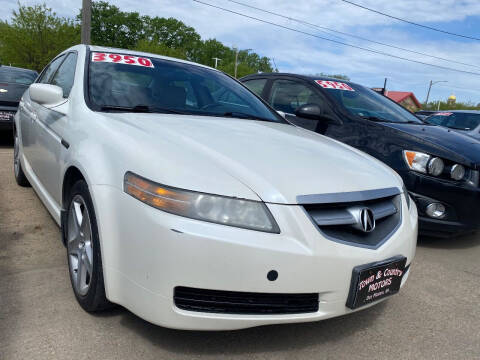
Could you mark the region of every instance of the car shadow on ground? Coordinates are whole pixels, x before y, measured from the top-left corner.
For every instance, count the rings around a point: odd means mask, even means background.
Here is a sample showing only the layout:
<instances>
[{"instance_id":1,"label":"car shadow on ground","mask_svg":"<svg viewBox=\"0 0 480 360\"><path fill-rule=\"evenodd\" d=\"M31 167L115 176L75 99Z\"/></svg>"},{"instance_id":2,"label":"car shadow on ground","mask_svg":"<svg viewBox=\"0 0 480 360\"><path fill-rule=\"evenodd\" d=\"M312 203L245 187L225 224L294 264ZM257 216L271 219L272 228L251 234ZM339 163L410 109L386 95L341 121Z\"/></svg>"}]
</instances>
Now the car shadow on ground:
<instances>
[{"instance_id":1,"label":"car shadow on ground","mask_svg":"<svg viewBox=\"0 0 480 360\"><path fill-rule=\"evenodd\" d=\"M261 326L247 329L232 331L194 331L174 330L151 324L121 307L112 310L99 316L121 316L121 324L150 342L153 346L161 348L174 353L186 355L200 354L216 356L225 355L236 355L263 352L275 352L285 350L303 349L313 345L331 342L337 342L346 337L360 335L388 309L388 300L367 309L344 316L317 322Z\"/></svg>"},{"instance_id":2,"label":"car shadow on ground","mask_svg":"<svg viewBox=\"0 0 480 360\"><path fill-rule=\"evenodd\" d=\"M477 232L466 235L454 237L442 238L436 238L421 236L418 237L417 245L420 247L442 249L459 249L479 247L480 245L480 233Z\"/></svg>"}]
</instances>

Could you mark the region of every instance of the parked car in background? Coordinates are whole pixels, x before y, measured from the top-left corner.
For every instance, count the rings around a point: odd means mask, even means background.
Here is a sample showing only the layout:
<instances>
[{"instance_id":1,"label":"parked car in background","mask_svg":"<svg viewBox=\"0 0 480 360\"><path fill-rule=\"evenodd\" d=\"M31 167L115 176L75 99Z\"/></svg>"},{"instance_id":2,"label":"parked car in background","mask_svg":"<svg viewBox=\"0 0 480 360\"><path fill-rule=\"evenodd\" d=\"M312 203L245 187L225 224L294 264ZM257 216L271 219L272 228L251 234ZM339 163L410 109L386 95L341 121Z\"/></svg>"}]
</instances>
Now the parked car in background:
<instances>
[{"instance_id":1,"label":"parked car in background","mask_svg":"<svg viewBox=\"0 0 480 360\"><path fill-rule=\"evenodd\" d=\"M479 181L480 159L480 143L470 137L453 132L448 129L423 122L411 113L391 100L363 86L342 80L298 75L273 73L251 75L240 79L243 83L277 110L284 113L288 121L305 128L341 141L367 153L387 164L400 174L419 209L419 231L424 234L434 236L449 236L477 230L480 226L480 194Z\"/></svg>"},{"instance_id":2,"label":"parked car in background","mask_svg":"<svg viewBox=\"0 0 480 360\"><path fill-rule=\"evenodd\" d=\"M432 115L440 111L434 111L420 110L415 112L415 115L423 120L424 119L427 117Z\"/></svg>"},{"instance_id":3,"label":"parked car in background","mask_svg":"<svg viewBox=\"0 0 480 360\"><path fill-rule=\"evenodd\" d=\"M8 66L0 65L0 130L6 129L11 130L13 127L13 122L14 114L16 113L20 99L24 92L28 87L34 81L38 75L38 73L31 70Z\"/></svg>"},{"instance_id":4,"label":"parked car in background","mask_svg":"<svg viewBox=\"0 0 480 360\"><path fill-rule=\"evenodd\" d=\"M187 329L235 329L267 324L313 321L349 313L361 307L367 307L399 291L407 279L416 248L417 210L404 188L401 178L385 164L351 147L291 125L238 82L218 70L188 62L135 51L79 45L65 51L53 60L24 95L15 118L15 177L20 185L31 184L57 223L61 226L73 291L80 305L87 311L97 311L117 302L150 322L169 327Z\"/></svg>"},{"instance_id":5,"label":"parked car in background","mask_svg":"<svg viewBox=\"0 0 480 360\"><path fill-rule=\"evenodd\" d=\"M443 126L472 137L480 140L480 111L470 110L452 110L448 111L438 112L427 118L426 121L431 124L436 125Z\"/></svg>"}]
</instances>

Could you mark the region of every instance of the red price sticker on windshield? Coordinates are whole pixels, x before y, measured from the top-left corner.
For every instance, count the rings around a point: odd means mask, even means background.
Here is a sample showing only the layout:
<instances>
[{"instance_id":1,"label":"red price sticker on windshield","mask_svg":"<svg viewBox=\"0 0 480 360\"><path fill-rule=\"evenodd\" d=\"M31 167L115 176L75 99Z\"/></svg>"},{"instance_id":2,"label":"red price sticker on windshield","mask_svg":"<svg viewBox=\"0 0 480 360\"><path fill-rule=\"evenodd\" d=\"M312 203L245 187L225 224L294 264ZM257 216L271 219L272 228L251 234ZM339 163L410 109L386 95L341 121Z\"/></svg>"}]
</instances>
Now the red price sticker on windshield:
<instances>
[{"instance_id":1,"label":"red price sticker on windshield","mask_svg":"<svg viewBox=\"0 0 480 360\"><path fill-rule=\"evenodd\" d=\"M99 62L116 63L154 68L154 66L151 60L147 58L143 57L139 57L128 55L122 54L106 53L96 52L92 52L92 62Z\"/></svg>"},{"instance_id":2,"label":"red price sticker on windshield","mask_svg":"<svg viewBox=\"0 0 480 360\"><path fill-rule=\"evenodd\" d=\"M348 84L340 82L323 80L315 80L315 82L319 85L324 88L341 90L348 91L356 91L348 85Z\"/></svg>"},{"instance_id":3,"label":"red price sticker on windshield","mask_svg":"<svg viewBox=\"0 0 480 360\"><path fill-rule=\"evenodd\" d=\"M453 114L454 113L448 112L440 112L438 113L433 114L436 116L449 116Z\"/></svg>"}]
</instances>

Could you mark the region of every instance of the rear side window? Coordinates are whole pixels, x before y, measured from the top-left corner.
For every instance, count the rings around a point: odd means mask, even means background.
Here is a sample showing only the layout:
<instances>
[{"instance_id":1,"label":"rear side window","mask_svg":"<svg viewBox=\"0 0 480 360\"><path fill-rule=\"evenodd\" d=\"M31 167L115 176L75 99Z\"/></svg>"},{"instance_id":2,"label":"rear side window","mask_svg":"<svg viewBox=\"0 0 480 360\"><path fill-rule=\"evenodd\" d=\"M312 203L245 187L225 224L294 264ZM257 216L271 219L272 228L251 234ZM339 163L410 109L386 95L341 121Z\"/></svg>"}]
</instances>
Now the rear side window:
<instances>
[{"instance_id":1,"label":"rear side window","mask_svg":"<svg viewBox=\"0 0 480 360\"><path fill-rule=\"evenodd\" d=\"M62 88L63 92L63 97L68 99L74 81L75 71L77 60L77 53L71 53L67 55L67 56L64 62L60 66L50 82L52 85L56 85Z\"/></svg>"},{"instance_id":2,"label":"rear side window","mask_svg":"<svg viewBox=\"0 0 480 360\"><path fill-rule=\"evenodd\" d=\"M39 83L49 83L50 79L57 69L59 65L60 65L64 58L64 54L60 56L54 60L46 67L37 81Z\"/></svg>"},{"instance_id":3,"label":"rear side window","mask_svg":"<svg viewBox=\"0 0 480 360\"><path fill-rule=\"evenodd\" d=\"M250 90L256 94L256 95L261 96L262 93L267 81L267 79L252 79L254 80L249 80L244 82L243 84Z\"/></svg>"}]
</instances>

